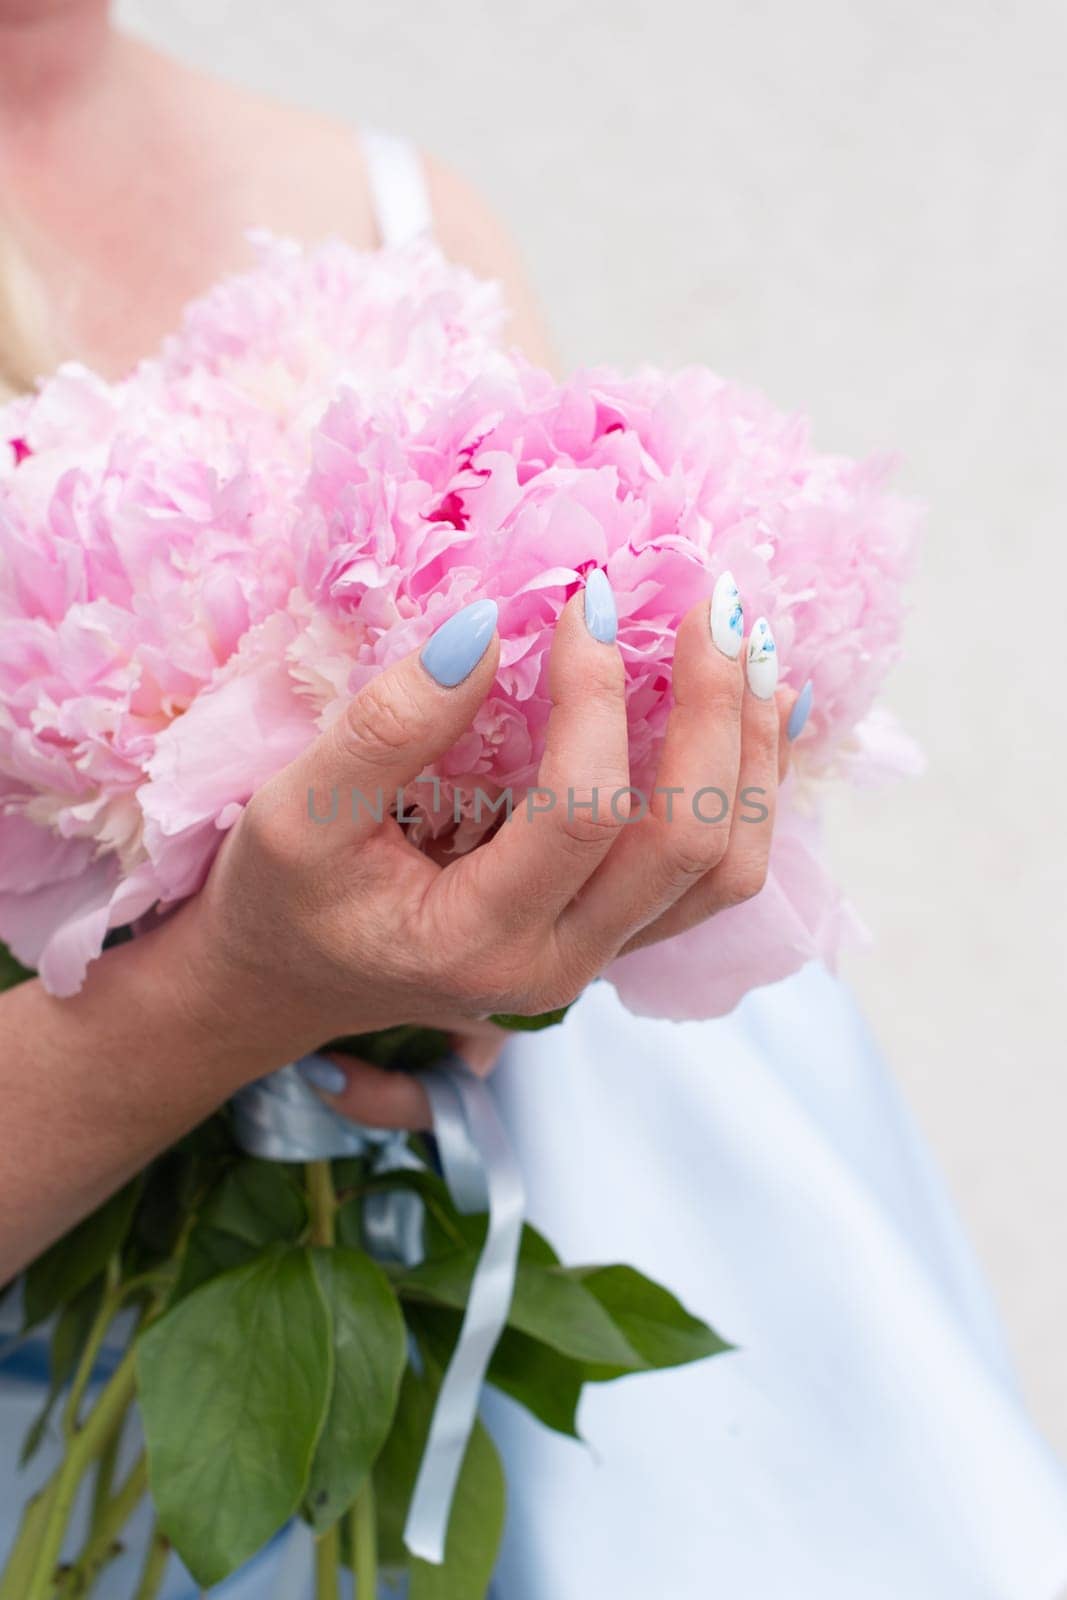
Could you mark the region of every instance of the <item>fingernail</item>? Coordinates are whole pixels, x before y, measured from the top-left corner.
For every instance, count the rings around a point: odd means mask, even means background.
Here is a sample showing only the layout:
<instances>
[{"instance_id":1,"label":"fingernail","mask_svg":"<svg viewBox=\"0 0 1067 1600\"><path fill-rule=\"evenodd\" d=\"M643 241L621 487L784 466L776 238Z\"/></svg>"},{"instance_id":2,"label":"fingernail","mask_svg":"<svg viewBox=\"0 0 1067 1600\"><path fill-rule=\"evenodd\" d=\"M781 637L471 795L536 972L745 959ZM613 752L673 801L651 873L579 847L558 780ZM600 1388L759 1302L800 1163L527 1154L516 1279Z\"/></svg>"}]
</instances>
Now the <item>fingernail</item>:
<instances>
[{"instance_id":1,"label":"fingernail","mask_svg":"<svg viewBox=\"0 0 1067 1600\"><path fill-rule=\"evenodd\" d=\"M755 623L749 639L747 662L747 681L752 692L761 700L770 699L774 694L778 678L778 662L775 642L769 624L762 616Z\"/></svg>"},{"instance_id":2,"label":"fingernail","mask_svg":"<svg viewBox=\"0 0 1067 1600\"><path fill-rule=\"evenodd\" d=\"M813 685L810 678L802 688L792 708L787 725L787 738L791 742L797 739L806 725L809 717L813 701Z\"/></svg>"},{"instance_id":3,"label":"fingernail","mask_svg":"<svg viewBox=\"0 0 1067 1600\"><path fill-rule=\"evenodd\" d=\"M329 1094L339 1094L347 1085L347 1076L340 1067L324 1057L313 1055L302 1059L296 1063L297 1072L314 1088Z\"/></svg>"},{"instance_id":4,"label":"fingernail","mask_svg":"<svg viewBox=\"0 0 1067 1600\"><path fill-rule=\"evenodd\" d=\"M497 625L498 609L496 602L490 599L482 599L468 604L442 624L425 644L420 656L421 663L438 684L445 687L455 687L468 676L484 655Z\"/></svg>"},{"instance_id":5,"label":"fingernail","mask_svg":"<svg viewBox=\"0 0 1067 1600\"><path fill-rule=\"evenodd\" d=\"M609 580L601 568L590 570L585 583L584 614L587 627L592 636L600 642L610 644L615 642L617 633L617 614L615 601Z\"/></svg>"},{"instance_id":6,"label":"fingernail","mask_svg":"<svg viewBox=\"0 0 1067 1600\"><path fill-rule=\"evenodd\" d=\"M736 659L741 649L743 641L743 611L738 588L731 572L725 571L719 578L714 586L710 609L710 631L715 646L729 659Z\"/></svg>"}]
</instances>

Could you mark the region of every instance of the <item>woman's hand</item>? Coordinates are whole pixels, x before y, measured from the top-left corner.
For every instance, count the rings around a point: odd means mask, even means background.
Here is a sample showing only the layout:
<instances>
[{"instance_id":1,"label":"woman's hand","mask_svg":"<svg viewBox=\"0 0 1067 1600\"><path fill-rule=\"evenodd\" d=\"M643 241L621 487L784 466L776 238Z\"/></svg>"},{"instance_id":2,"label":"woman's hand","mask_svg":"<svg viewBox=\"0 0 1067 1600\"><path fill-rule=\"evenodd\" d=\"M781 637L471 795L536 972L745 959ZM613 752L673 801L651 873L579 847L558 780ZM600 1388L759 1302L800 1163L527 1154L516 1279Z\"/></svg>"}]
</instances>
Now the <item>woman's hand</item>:
<instances>
[{"instance_id":1,"label":"woman's hand","mask_svg":"<svg viewBox=\"0 0 1067 1600\"><path fill-rule=\"evenodd\" d=\"M284 1060L304 1055L329 1038L411 1022L446 1028L478 1069L489 1070L505 1037L484 1020L494 1012L535 1014L567 1005L619 952L671 935L758 892L765 878L780 768L780 731L793 697L774 694L773 655L761 630L747 679L741 657L714 644L706 602L685 617L676 644L672 708L654 794L642 808L630 792L623 665L615 640L615 604L603 574L596 573L560 616L550 660L551 713L537 794L476 851L441 866L410 844L401 826L387 815L390 800L462 736L491 686L499 655L493 602L477 602L449 620L419 655L401 661L369 683L311 748L255 795L226 842L204 890L186 911L203 1001L263 1044L259 1055ZM349 1084L332 1102L351 1116L396 1125L426 1121L425 1099L411 1080L335 1057Z\"/></svg>"},{"instance_id":2,"label":"woman's hand","mask_svg":"<svg viewBox=\"0 0 1067 1600\"><path fill-rule=\"evenodd\" d=\"M352 792L389 797L455 743L490 688L497 661L494 606L470 607L444 626L425 649L375 679L305 754L256 795L227 839L203 890L153 932L107 951L93 964L80 994L58 1001L32 980L0 997L0 1088L10 1135L0 1151L0 1279L6 1277L249 1080L341 1036L411 1022L444 1027L474 1070L489 1071L506 1036L485 1019L494 1012L537 1013L569 1003L620 950L672 933L758 890L766 870L788 705L758 665L750 685L740 661L712 643L706 604L695 608L680 628L674 666L674 706L649 814L630 822L623 798L629 780L622 663L614 641L614 607L605 580L596 576L560 617L551 658L552 712L539 780L557 801L517 809L490 841L443 868L411 846L398 823L350 807ZM428 1126L428 1105L416 1079L341 1058L316 1064L341 1070L329 1102L359 1121L393 1127ZM335 821L316 824L308 810L327 817L334 788L339 800Z\"/></svg>"}]
</instances>

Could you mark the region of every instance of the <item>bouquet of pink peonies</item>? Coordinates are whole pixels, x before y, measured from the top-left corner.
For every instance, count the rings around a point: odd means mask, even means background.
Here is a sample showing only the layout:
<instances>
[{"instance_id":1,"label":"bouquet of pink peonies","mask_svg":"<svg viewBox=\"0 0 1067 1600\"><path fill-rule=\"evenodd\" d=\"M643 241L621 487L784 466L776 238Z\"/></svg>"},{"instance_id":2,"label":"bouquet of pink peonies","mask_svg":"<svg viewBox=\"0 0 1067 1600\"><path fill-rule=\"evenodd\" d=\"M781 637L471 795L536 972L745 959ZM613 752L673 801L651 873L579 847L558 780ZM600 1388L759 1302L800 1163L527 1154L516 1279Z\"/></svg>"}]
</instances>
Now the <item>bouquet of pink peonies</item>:
<instances>
[{"instance_id":1,"label":"bouquet of pink peonies","mask_svg":"<svg viewBox=\"0 0 1067 1600\"><path fill-rule=\"evenodd\" d=\"M813 733L795 754L799 781L895 757L898 740L870 712L898 645L916 510L886 491L887 466L813 454L804 422L706 372L581 373L562 384L500 350L496 294L424 246L387 256L263 243L260 271L222 285L194 307L161 355L115 386L71 366L0 416L9 462L0 479L0 840L0 937L60 995L75 991L108 932L197 889L224 834L257 786L300 751L374 672L420 645L446 616L481 594L499 602L502 655L498 681L468 736L439 766L443 801L422 831L454 818L453 790L509 786L517 797L534 782L549 707L545 666L555 618L590 568L604 568L619 599L619 643L627 667L632 781L649 784L666 717L674 631L685 611L731 569L750 614L769 618L789 682L814 684ZM633 1008L679 1016L727 1011L747 989L834 954L842 925L841 905L814 852L800 806L782 806L768 884L761 897L672 942L668 960L651 948L628 957L610 975ZM468 815L452 835L456 850L476 845L479 825ZM427 789L411 794L411 809L427 809Z\"/></svg>"},{"instance_id":2,"label":"bouquet of pink peonies","mask_svg":"<svg viewBox=\"0 0 1067 1600\"><path fill-rule=\"evenodd\" d=\"M769 619L789 683L813 682L815 713L778 811L768 882L756 898L671 941L624 956L606 973L632 1010L677 1017L712 1016L813 958L832 960L849 916L815 849L817 780L908 764L911 748L874 703L898 645L917 511L887 490L888 465L814 454L804 422L698 367L680 373L585 371L560 384L504 349L498 293L423 245L365 256L335 243L312 252L261 238L259 267L194 304L160 354L117 385L70 365L0 414L0 939L59 996L74 993L108 937L194 894L250 795L307 746L360 687L476 596L499 603L500 672L469 733L402 800L416 840L452 851L472 850L500 815L477 797L520 799L534 787L549 708L546 659L557 615L591 569L604 569L618 598L618 641L626 667L632 784L650 790L667 715L674 634L682 617L729 570L750 613ZM296 1510L360 1569L374 1481L386 1564L410 1567L413 1594L482 1594L492 1565L492 1519L475 1535L462 1514L462 1493L484 1494L492 1447L476 1432L465 1455L445 1558L457 1586L438 1590L390 1533L404 1505L478 1255L480 1236L425 1159L385 1169L365 1148L334 1164L330 1207L343 1218L328 1259L315 1208L323 1173L305 1190L290 1167L241 1157L222 1117L85 1223L77 1252L64 1242L27 1275L27 1320L80 1318L81 1385L118 1306L134 1302L144 1327L139 1372L149 1450L179 1478L178 1374L200 1321L232 1326L234 1356L273 1305L284 1326L317 1327L324 1381L285 1441L257 1439L297 1460L281 1492L220 1489L211 1507L156 1488L163 1530L205 1584L230 1572ZM622 1266L569 1274L527 1229L510 1319L488 1375L553 1425L571 1429L581 1383L709 1355L724 1346L663 1291ZM74 1563L81 1589L56 1564L65 1528L38 1514L0 1596L85 1593L105 1556L98 1528ZM417 1198L424 1226L421 1263L376 1264L362 1250L365 1199L388 1186ZM360 1436L338 1418L345 1318L366 1342L345 1399L370 1382L378 1408ZM180 1224L150 1241L145 1218L175 1183ZM566 1335L535 1292L537 1273L570 1299ZM412 1037L379 1040L379 1058L411 1061ZM405 1375L409 1336L422 1356Z\"/></svg>"}]
</instances>

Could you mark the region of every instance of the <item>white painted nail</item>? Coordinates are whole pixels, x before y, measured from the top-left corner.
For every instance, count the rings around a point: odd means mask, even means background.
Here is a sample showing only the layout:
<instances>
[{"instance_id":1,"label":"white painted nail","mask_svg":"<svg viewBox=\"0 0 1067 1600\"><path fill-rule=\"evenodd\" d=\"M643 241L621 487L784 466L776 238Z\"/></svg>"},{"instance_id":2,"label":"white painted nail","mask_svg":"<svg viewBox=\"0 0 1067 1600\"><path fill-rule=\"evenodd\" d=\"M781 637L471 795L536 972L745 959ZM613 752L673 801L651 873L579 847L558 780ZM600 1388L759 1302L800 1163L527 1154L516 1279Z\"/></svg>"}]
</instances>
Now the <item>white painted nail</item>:
<instances>
[{"instance_id":1,"label":"white painted nail","mask_svg":"<svg viewBox=\"0 0 1067 1600\"><path fill-rule=\"evenodd\" d=\"M747 678L750 689L760 700L768 700L774 695L778 679L778 660L776 646L769 624L762 616L755 623L749 639L747 662Z\"/></svg>"},{"instance_id":2,"label":"white painted nail","mask_svg":"<svg viewBox=\"0 0 1067 1600\"><path fill-rule=\"evenodd\" d=\"M743 610L737 585L731 573L727 570L719 577L714 586L710 609L710 629L713 642L720 651L730 659L735 659L741 650L743 639Z\"/></svg>"}]
</instances>

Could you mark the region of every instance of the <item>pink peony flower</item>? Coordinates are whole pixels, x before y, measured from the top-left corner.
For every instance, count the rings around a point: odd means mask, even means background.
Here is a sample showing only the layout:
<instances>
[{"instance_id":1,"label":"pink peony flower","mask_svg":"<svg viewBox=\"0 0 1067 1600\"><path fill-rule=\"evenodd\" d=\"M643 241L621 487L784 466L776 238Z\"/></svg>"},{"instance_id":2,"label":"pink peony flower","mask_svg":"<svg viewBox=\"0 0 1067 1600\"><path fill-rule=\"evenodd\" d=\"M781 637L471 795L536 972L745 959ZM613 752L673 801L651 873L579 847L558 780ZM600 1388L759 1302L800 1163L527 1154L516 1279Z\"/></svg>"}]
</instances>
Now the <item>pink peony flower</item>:
<instances>
[{"instance_id":1,"label":"pink peony flower","mask_svg":"<svg viewBox=\"0 0 1067 1600\"><path fill-rule=\"evenodd\" d=\"M333 243L313 252L262 239L259 269L221 284L192 308L158 357L115 386L70 366L0 415L8 465L0 465L0 934L57 994L75 991L108 931L197 890L222 837L258 786L299 752L373 674L413 649L466 600L488 594L500 602L501 671L470 731L440 763L441 809L416 785L408 798L418 840L447 831L451 849L471 849L494 819L473 813L473 788L521 795L534 782L549 710L545 667L555 618L591 567L606 569L618 599L620 647L626 664L633 783L650 789L668 710L673 635L682 616L729 566L751 615L770 618L788 683L815 682L814 734L798 747L798 773L783 800L767 888L753 901L670 943L619 960L608 975L634 1010L674 1016L714 1015L816 956L831 961L849 917L822 867L797 795L828 774L909 759L907 741L868 720L898 642L917 512L887 491L888 466L814 454L804 422L705 371L583 372L560 385L501 347L499 296L426 245L365 255Z\"/></svg>"}]
</instances>

